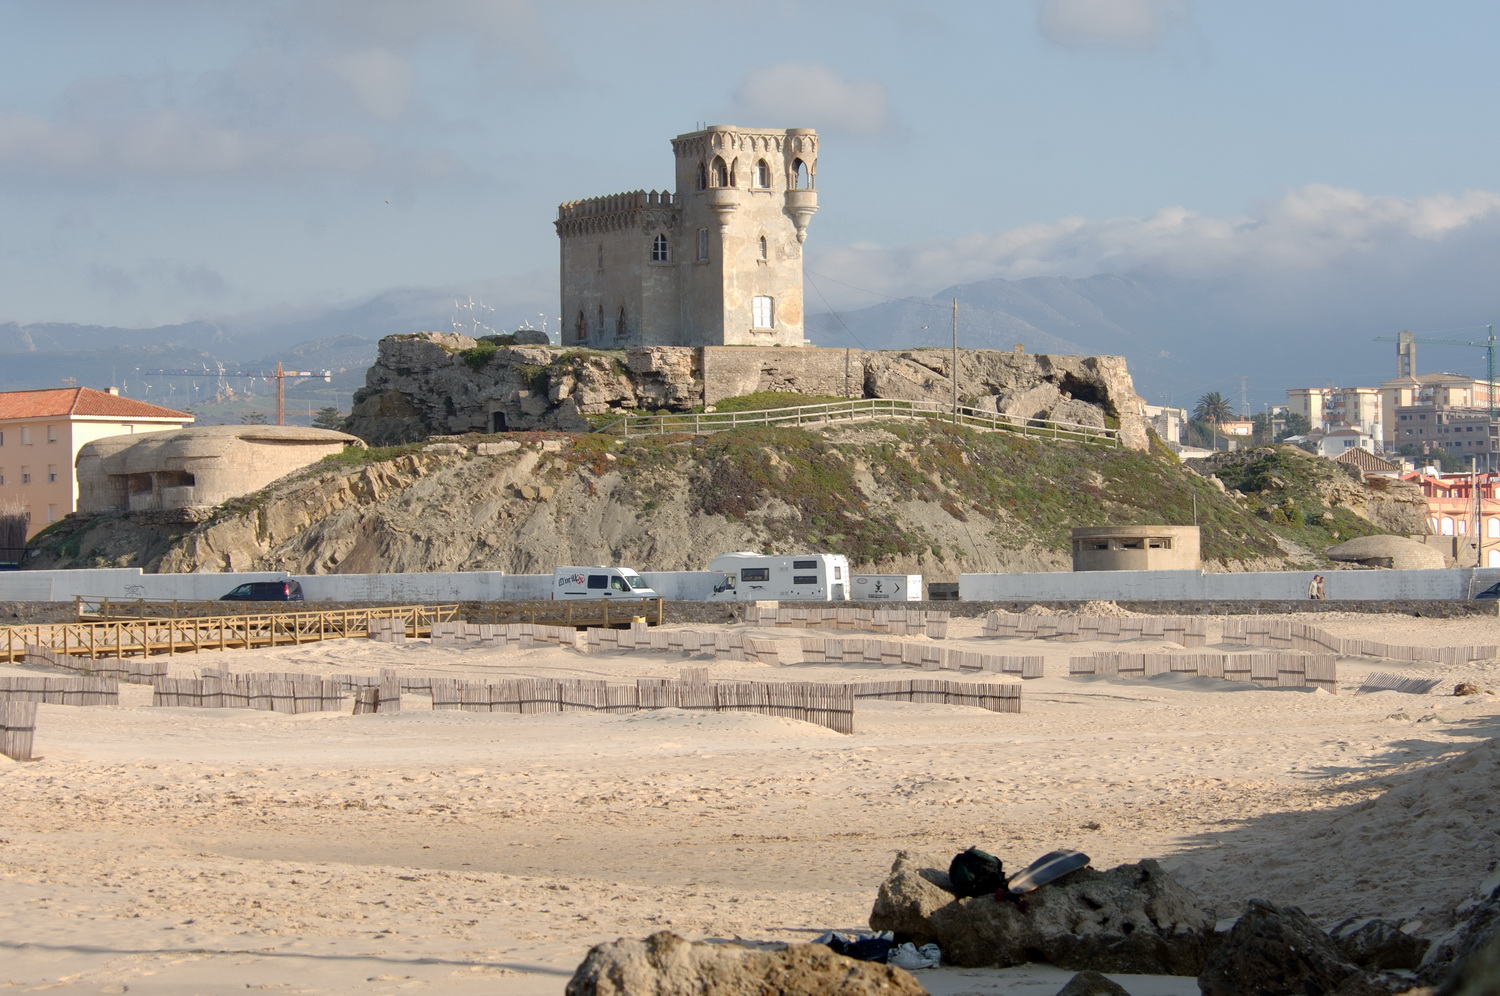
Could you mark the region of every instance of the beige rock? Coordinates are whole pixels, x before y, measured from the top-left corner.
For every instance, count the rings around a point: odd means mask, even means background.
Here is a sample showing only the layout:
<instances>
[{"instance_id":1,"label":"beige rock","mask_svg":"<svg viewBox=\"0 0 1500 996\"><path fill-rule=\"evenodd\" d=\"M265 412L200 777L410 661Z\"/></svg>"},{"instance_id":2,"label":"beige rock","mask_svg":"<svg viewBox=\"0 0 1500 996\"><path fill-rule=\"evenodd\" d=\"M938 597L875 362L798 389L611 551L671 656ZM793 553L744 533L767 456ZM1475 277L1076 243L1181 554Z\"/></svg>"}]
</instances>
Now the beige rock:
<instances>
[{"instance_id":1,"label":"beige rock","mask_svg":"<svg viewBox=\"0 0 1500 996\"><path fill-rule=\"evenodd\" d=\"M765 949L728 944L694 943L666 931L641 939L624 939L593 947L566 986L567 996L823 996L923 996L928 992L906 971L889 965L859 961L835 954L824 945L802 944Z\"/></svg>"}]
</instances>

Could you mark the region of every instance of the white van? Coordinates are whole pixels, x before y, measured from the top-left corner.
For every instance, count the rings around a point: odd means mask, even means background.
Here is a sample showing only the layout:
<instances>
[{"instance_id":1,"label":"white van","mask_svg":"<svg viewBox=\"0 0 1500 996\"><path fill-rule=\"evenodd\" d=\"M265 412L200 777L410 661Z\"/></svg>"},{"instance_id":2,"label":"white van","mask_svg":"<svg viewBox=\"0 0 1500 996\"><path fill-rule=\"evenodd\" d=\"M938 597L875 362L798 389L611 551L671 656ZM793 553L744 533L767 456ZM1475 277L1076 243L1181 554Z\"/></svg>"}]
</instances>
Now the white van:
<instances>
[{"instance_id":1,"label":"white van","mask_svg":"<svg viewBox=\"0 0 1500 996\"><path fill-rule=\"evenodd\" d=\"M829 554L769 555L741 552L719 555L710 563L709 570L724 577L708 600L717 601L799 600L843 601L848 599L849 568L846 556Z\"/></svg>"},{"instance_id":2,"label":"white van","mask_svg":"<svg viewBox=\"0 0 1500 996\"><path fill-rule=\"evenodd\" d=\"M638 599L659 597L657 592L650 588L637 572L629 568L600 566L565 566L554 569L551 598L555 600L572 598L589 599L614 598Z\"/></svg>"}]
</instances>

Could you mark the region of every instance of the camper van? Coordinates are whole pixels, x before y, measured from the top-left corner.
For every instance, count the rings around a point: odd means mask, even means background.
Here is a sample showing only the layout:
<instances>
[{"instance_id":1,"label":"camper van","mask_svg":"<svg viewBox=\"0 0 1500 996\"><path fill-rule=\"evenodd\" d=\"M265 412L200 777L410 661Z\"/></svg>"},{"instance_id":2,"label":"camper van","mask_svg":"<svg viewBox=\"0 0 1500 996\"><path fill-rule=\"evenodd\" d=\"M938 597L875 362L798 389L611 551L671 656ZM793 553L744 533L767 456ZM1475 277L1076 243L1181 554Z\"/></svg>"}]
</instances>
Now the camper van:
<instances>
[{"instance_id":1,"label":"camper van","mask_svg":"<svg viewBox=\"0 0 1500 996\"><path fill-rule=\"evenodd\" d=\"M637 572L629 568L600 566L565 566L554 569L551 597L555 600L575 598L582 599L620 598L629 599L658 598L658 593L649 587Z\"/></svg>"},{"instance_id":2,"label":"camper van","mask_svg":"<svg viewBox=\"0 0 1500 996\"><path fill-rule=\"evenodd\" d=\"M770 555L742 552L719 555L710 563L709 570L724 577L708 600L718 601L803 600L826 601L843 601L848 599L849 570L846 556L825 554Z\"/></svg>"}]
</instances>

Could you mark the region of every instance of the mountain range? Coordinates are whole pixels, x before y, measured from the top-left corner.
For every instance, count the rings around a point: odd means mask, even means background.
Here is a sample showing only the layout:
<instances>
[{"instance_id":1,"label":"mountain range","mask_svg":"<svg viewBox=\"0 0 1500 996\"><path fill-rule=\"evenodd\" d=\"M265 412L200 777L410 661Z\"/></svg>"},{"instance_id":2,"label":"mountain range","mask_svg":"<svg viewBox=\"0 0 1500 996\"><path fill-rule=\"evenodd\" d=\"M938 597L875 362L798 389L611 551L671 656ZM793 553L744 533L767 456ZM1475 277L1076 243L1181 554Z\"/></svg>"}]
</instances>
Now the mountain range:
<instances>
[{"instance_id":1,"label":"mountain range","mask_svg":"<svg viewBox=\"0 0 1500 996\"><path fill-rule=\"evenodd\" d=\"M1374 341L1398 331L1387 295L1372 293L1339 308L1312 301L1308 286L1271 287L1140 274L992 279L948 287L928 297L906 297L855 310L809 314L807 339L816 346L888 349L952 345L955 323L960 347L1126 357L1139 392L1151 402L1190 406L1201 393L1217 389L1235 403L1244 391L1251 409L1284 401L1287 387L1373 384L1394 374L1394 348ZM0 390L52 387L71 381L88 386L118 386L127 396L197 411L203 421L235 420L234 406L275 391L268 379L217 377L216 371L269 373L277 367L331 372L333 380L288 380L288 411L331 405L346 409L384 335L456 328L483 334L489 309L459 307L459 302L480 299L483 288L404 288L341 307L260 313L144 329L58 324L0 324ZM1424 353L1422 367L1483 375L1483 352L1445 350Z\"/></svg>"}]
</instances>

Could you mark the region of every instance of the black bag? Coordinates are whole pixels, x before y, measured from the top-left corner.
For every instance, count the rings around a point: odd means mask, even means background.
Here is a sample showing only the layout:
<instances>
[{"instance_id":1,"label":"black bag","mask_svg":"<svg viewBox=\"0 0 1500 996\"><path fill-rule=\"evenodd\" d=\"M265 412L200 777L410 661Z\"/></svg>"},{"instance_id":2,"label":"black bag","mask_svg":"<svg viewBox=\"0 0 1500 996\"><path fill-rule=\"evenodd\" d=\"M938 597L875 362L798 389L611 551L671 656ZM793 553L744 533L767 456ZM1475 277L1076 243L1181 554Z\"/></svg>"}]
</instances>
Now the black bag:
<instances>
[{"instance_id":1,"label":"black bag","mask_svg":"<svg viewBox=\"0 0 1500 996\"><path fill-rule=\"evenodd\" d=\"M950 864L949 875L953 893L961 898L993 894L1006 885L1001 860L975 847L955 855Z\"/></svg>"}]
</instances>

